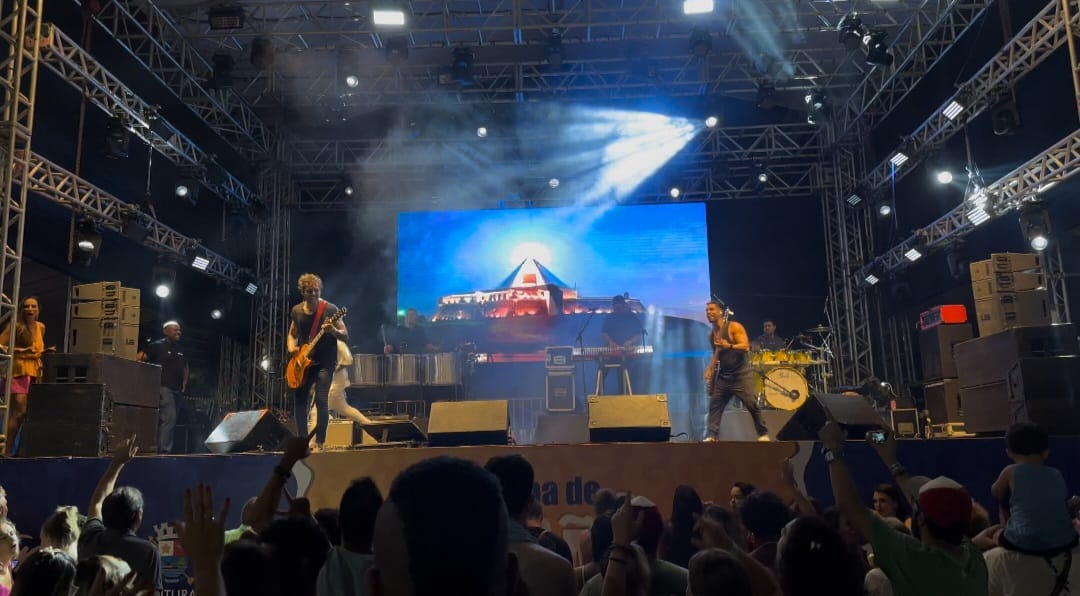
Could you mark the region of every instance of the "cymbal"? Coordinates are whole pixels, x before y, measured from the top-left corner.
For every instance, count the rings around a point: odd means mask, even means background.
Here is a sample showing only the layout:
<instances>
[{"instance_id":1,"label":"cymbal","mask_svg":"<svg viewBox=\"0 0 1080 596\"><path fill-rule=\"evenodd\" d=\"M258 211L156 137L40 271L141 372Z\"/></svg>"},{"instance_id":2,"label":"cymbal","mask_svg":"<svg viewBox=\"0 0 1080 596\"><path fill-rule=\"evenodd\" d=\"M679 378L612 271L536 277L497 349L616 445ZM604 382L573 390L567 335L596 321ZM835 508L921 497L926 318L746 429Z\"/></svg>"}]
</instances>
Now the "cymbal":
<instances>
[{"instance_id":1,"label":"cymbal","mask_svg":"<svg viewBox=\"0 0 1080 596\"><path fill-rule=\"evenodd\" d=\"M818 334L827 333L831 331L830 327L828 327L823 325L820 325L804 330L803 333L814 333Z\"/></svg>"}]
</instances>

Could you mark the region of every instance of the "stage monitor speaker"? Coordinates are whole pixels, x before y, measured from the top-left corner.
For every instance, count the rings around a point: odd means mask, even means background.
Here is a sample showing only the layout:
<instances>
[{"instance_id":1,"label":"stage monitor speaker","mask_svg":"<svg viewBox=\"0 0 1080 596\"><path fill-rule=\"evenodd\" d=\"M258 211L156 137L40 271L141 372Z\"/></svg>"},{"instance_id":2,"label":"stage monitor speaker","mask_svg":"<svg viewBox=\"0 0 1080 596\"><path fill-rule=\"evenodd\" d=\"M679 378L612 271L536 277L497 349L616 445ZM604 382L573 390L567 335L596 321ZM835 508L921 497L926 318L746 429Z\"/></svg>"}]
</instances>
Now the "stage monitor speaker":
<instances>
[{"instance_id":1,"label":"stage monitor speaker","mask_svg":"<svg viewBox=\"0 0 1080 596\"><path fill-rule=\"evenodd\" d=\"M666 393L653 395L589 396L589 442L665 442L670 440L671 426Z\"/></svg>"},{"instance_id":2,"label":"stage monitor speaker","mask_svg":"<svg viewBox=\"0 0 1080 596\"><path fill-rule=\"evenodd\" d=\"M568 445L589 443L589 417L585 415L562 414L560 415L544 415L538 416L533 443L538 445L553 444L563 444Z\"/></svg>"},{"instance_id":3,"label":"stage monitor speaker","mask_svg":"<svg viewBox=\"0 0 1080 596\"><path fill-rule=\"evenodd\" d=\"M863 440L867 431L877 429L888 425L864 397L832 394L812 394L806 402L799 408L788 422L776 435L777 440L817 440L819 431L830 417L838 422L851 440Z\"/></svg>"},{"instance_id":4,"label":"stage monitor speaker","mask_svg":"<svg viewBox=\"0 0 1080 596\"><path fill-rule=\"evenodd\" d=\"M959 389L959 382L955 379L946 379L925 385L924 390L925 405L932 424L936 425L941 424L960 423L964 422Z\"/></svg>"},{"instance_id":5,"label":"stage monitor speaker","mask_svg":"<svg viewBox=\"0 0 1080 596\"><path fill-rule=\"evenodd\" d=\"M428 442L431 446L498 445L507 445L509 436L509 406L507 400L486 400L466 402L432 402L427 432Z\"/></svg>"},{"instance_id":6,"label":"stage monitor speaker","mask_svg":"<svg viewBox=\"0 0 1080 596\"><path fill-rule=\"evenodd\" d=\"M243 411L227 414L220 424L213 430L205 442L206 449L215 454L233 453L259 450L264 451L278 450L286 440L295 435L267 409L259 410Z\"/></svg>"}]
</instances>

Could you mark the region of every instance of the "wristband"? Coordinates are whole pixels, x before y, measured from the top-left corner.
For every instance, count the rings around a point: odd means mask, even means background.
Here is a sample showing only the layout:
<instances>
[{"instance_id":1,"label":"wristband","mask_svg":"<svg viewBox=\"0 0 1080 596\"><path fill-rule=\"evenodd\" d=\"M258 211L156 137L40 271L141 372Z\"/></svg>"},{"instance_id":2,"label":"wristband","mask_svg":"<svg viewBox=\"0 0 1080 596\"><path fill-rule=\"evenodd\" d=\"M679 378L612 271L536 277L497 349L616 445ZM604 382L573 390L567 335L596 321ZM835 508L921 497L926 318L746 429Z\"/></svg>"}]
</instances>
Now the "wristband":
<instances>
[{"instance_id":1,"label":"wristband","mask_svg":"<svg viewBox=\"0 0 1080 596\"><path fill-rule=\"evenodd\" d=\"M290 472L279 465L274 467L273 472L287 481L291 476L291 472Z\"/></svg>"},{"instance_id":2,"label":"wristband","mask_svg":"<svg viewBox=\"0 0 1080 596\"><path fill-rule=\"evenodd\" d=\"M824 458L827 464L830 464L835 461L841 460L843 459L843 455L841 451L825 450Z\"/></svg>"}]
</instances>

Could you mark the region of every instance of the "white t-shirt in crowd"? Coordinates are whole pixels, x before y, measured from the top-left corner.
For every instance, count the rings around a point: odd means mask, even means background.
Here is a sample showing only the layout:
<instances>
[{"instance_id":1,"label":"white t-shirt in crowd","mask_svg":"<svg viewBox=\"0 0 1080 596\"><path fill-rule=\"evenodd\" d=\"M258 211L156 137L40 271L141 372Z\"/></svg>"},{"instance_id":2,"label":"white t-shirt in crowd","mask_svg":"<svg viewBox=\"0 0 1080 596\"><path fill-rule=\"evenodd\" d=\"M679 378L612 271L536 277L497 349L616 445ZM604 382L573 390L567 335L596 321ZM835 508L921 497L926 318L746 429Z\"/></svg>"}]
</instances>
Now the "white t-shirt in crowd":
<instances>
[{"instance_id":1,"label":"white t-shirt in crowd","mask_svg":"<svg viewBox=\"0 0 1080 596\"><path fill-rule=\"evenodd\" d=\"M1064 553L1049 559L1043 557L1011 551L1001 547L997 547L983 553L988 573L989 596L1050 596L1057 578L1064 566L1066 557ZM1072 562L1068 576L1068 582L1059 596L1080 596L1080 547L1072 550Z\"/></svg>"}]
</instances>

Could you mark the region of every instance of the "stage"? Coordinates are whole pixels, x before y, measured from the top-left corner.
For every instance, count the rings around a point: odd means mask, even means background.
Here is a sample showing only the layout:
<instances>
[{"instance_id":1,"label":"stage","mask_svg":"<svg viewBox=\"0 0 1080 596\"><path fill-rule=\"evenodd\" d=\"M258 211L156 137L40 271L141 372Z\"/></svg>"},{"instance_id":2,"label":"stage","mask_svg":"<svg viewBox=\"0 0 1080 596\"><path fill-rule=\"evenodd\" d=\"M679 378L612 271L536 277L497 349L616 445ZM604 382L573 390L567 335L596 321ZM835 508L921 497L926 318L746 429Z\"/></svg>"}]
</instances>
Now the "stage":
<instances>
[{"instance_id":1,"label":"stage","mask_svg":"<svg viewBox=\"0 0 1080 596\"><path fill-rule=\"evenodd\" d=\"M723 441L715 443L678 442L660 443L500 446L445 448L378 448L315 453L295 468L289 491L310 499L313 509L336 506L338 497L352 479L370 475L385 492L399 470L428 457L450 455L482 462L495 455L520 452L533 464L536 475L535 489L545 505L545 518L553 530L561 533L574 545L574 536L590 527L594 492L603 487L626 490L654 499L666 516L677 484L693 485L704 500L727 506L731 482L740 479L788 498L792 495L781 483L781 465L786 458L795 455L796 477L809 494L825 504L832 502L827 469L818 445L812 442L779 442ZM206 482L214 487L216 498L232 497L230 528L238 523L241 502L257 494L280 456L269 453L249 454L139 457L124 469L118 484L138 486L145 495L145 516L140 535L158 540L164 556L166 583L178 595L190 586L186 561L177 545L172 521L179 517L183 488ZM57 505L74 504L83 510L108 460L93 458L0 459L0 484L7 490L11 517L22 534L36 535L42 521ZM988 488L1007 462L1002 438L981 439L906 440L899 443L899 456L912 474L951 476L968 486L973 496L993 513L996 509ZM862 493L869 497L874 484L889 481L889 473L865 444L852 442L846 454ZM1050 462L1064 473L1072 493L1080 492L1080 438L1054 438Z\"/></svg>"}]
</instances>

